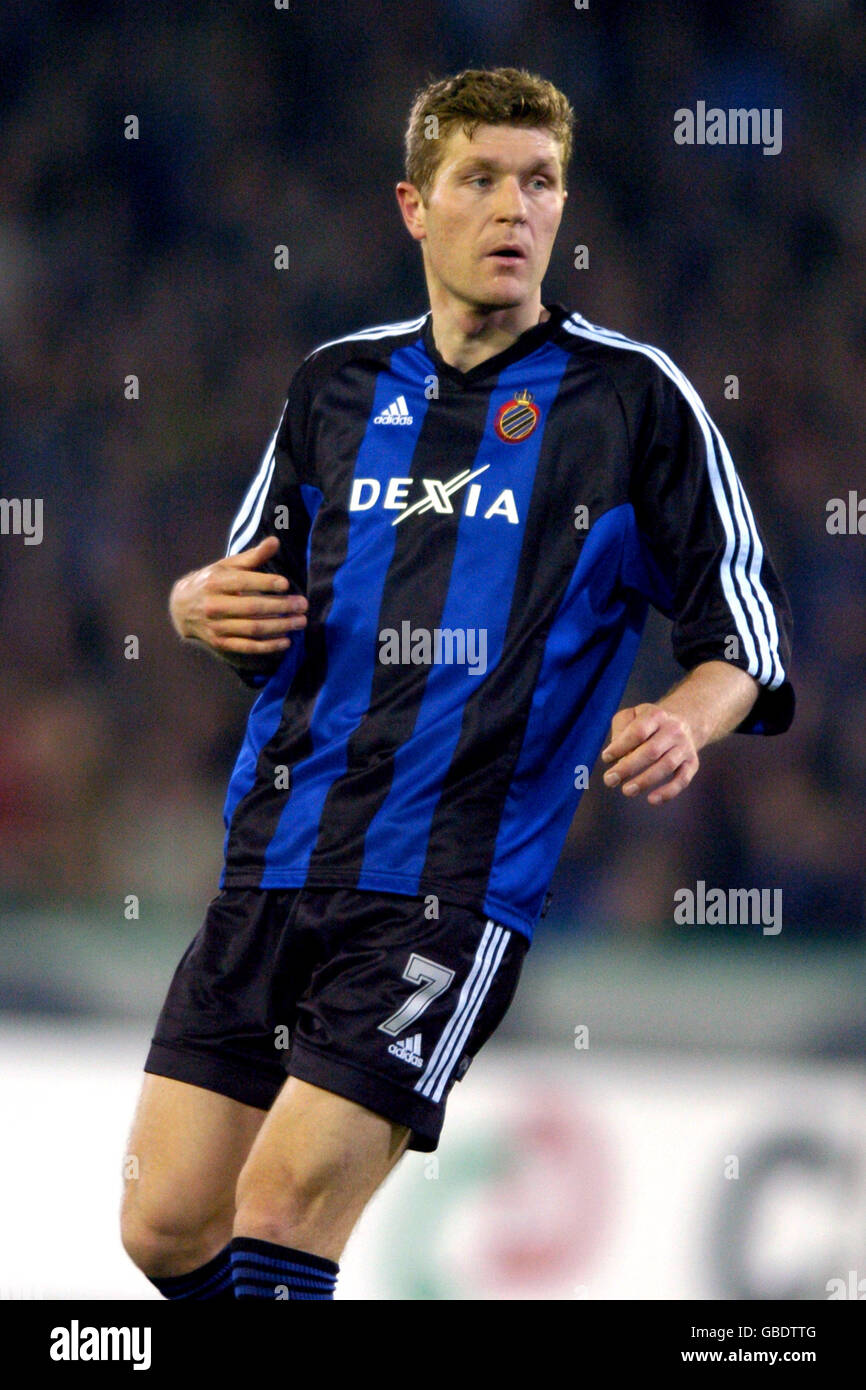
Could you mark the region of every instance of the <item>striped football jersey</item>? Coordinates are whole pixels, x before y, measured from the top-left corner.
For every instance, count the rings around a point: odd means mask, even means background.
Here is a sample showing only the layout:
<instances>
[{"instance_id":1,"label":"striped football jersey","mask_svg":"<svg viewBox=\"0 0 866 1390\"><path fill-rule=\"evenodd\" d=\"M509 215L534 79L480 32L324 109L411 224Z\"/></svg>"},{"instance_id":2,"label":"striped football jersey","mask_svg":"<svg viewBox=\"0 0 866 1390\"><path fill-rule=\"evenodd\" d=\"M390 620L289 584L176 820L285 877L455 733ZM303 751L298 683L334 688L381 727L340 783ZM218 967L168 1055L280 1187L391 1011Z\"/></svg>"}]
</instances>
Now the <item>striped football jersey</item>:
<instances>
[{"instance_id":1,"label":"striped football jersey","mask_svg":"<svg viewBox=\"0 0 866 1390\"><path fill-rule=\"evenodd\" d=\"M279 424L230 530L229 554L276 534L281 547L272 565L309 598L308 622L269 676L245 677L261 687L228 788L223 886L345 887L454 900L531 937L585 780L575 773L594 764L626 685L650 603L671 618L674 655L685 670L710 659L727 659L755 677L761 692L742 732L784 732L793 717L789 608L727 448L692 384L664 353L551 304L549 316L500 353L463 373L444 362L434 344L431 316L364 330L315 349L295 371Z\"/></svg>"}]
</instances>

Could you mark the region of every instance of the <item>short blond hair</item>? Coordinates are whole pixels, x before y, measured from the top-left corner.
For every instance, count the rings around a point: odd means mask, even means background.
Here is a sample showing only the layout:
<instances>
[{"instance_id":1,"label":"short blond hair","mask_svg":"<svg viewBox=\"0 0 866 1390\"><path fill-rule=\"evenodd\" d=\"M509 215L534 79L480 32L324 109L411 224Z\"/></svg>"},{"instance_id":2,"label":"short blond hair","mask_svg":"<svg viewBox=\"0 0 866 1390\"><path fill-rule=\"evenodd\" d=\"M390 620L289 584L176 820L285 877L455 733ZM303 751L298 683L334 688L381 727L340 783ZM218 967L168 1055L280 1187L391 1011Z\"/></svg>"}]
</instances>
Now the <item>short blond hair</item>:
<instances>
[{"instance_id":1,"label":"short blond hair","mask_svg":"<svg viewBox=\"0 0 866 1390\"><path fill-rule=\"evenodd\" d=\"M467 69L454 76L430 83L417 93L412 106L405 137L406 177L426 199L441 160L444 141L456 127L461 126L469 139L481 124L547 128L561 147L563 180L571 156L575 116L567 97L549 81L521 69L503 67L492 69Z\"/></svg>"}]
</instances>

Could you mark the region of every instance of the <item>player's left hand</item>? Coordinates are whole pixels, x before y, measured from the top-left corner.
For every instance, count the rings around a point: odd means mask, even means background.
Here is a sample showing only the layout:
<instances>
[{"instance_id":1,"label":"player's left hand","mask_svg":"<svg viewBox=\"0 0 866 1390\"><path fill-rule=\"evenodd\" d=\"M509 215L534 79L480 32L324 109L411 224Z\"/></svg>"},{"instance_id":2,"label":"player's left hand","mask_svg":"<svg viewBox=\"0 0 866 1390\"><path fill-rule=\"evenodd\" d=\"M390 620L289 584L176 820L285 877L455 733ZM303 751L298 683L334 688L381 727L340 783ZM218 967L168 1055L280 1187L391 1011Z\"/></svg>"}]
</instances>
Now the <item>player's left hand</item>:
<instances>
[{"instance_id":1,"label":"player's left hand","mask_svg":"<svg viewBox=\"0 0 866 1390\"><path fill-rule=\"evenodd\" d=\"M685 718L657 704L643 703L618 710L612 721L610 741L601 754L603 762L610 765L602 778L608 787L621 786L624 796L633 797L647 790L649 804L659 804L674 798L689 785L700 765L693 734Z\"/></svg>"}]
</instances>

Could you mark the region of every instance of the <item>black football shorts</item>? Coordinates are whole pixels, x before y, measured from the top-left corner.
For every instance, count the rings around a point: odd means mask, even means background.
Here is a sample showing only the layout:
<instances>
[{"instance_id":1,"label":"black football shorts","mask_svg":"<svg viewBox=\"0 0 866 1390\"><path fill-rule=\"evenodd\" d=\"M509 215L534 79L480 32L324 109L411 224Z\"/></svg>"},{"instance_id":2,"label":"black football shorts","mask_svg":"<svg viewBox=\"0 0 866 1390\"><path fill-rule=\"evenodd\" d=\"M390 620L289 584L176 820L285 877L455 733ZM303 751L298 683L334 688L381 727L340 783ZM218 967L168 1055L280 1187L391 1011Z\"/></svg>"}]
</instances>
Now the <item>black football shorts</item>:
<instances>
[{"instance_id":1,"label":"black football shorts","mask_svg":"<svg viewBox=\"0 0 866 1390\"><path fill-rule=\"evenodd\" d=\"M438 917L431 914L436 900L348 889L282 889L226 888L210 904L203 925L180 960L159 1017L144 1071L191 1083L267 1111L289 1075L348 1098L412 1130L408 1147L428 1153L438 1146L448 1093L504 1017L515 993L528 943L525 936L463 907L438 901Z\"/></svg>"}]
</instances>

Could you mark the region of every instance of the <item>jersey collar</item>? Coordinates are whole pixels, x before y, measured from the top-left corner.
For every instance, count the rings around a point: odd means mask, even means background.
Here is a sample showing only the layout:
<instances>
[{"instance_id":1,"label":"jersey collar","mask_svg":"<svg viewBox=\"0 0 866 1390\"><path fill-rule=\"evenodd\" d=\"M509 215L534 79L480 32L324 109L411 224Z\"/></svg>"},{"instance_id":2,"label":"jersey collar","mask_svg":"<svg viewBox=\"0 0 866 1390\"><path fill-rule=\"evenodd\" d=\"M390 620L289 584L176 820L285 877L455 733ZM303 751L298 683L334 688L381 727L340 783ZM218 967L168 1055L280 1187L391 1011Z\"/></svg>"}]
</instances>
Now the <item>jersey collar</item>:
<instances>
[{"instance_id":1,"label":"jersey collar","mask_svg":"<svg viewBox=\"0 0 866 1390\"><path fill-rule=\"evenodd\" d=\"M556 301L545 305L549 313L548 319L527 329L507 348L464 372L445 362L435 346L432 327L432 312L428 312L422 331L423 344L438 373L461 385L467 385L491 375L497 375L508 366L532 353L556 333L569 311Z\"/></svg>"}]
</instances>

